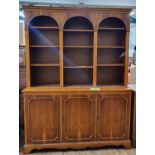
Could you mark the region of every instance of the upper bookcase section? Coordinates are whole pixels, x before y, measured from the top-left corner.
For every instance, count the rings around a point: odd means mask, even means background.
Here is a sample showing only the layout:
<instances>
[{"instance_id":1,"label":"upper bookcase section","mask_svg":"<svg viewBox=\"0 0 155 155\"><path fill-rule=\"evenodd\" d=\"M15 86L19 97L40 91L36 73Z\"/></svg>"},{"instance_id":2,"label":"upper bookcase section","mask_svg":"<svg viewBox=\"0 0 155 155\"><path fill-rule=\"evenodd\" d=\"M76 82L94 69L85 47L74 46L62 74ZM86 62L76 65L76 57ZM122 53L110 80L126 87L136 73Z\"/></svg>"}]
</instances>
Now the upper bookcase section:
<instances>
[{"instance_id":1,"label":"upper bookcase section","mask_svg":"<svg viewBox=\"0 0 155 155\"><path fill-rule=\"evenodd\" d=\"M46 85L63 87L76 85L81 86L86 86L90 85L95 87L99 85L103 86L108 85L125 86L128 82L128 50L129 40L130 18L129 14L132 9L116 9L104 8L100 9L92 8L69 8L39 7L25 7L25 15L26 43L26 53L28 58L27 65L27 82L29 87L34 86L41 86Z\"/></svg>"},{"instance_id":2,"label":"upper bookcase section","mask_svg":"<svg viewBox=\"0 0 155 155\"><path fill-rule=\"evenodd\" d=\"M86 8L56 7L35 7L25 6L24 8L26 20L25 19L26 30L28 30L30 23L30 21L33 26L46 26L59 27L59 30L70 29L78 29L78 28L86 30L89 29L96 31L98 30L99 26L100 25L111 27L113 26L117 28L122 28L122 26L126 28L126 31L129 31L130 27L130 15L131 9L113 8ZM77 19L78 23L74 24L76 19L71 17L75 17L79 18L78 21ZM86 17L91 24L88 24L87 20L84 19ZM109 22L108 18L112 19L110 24ZM45 17L47 18L46 22L44 22ZM117 21L116 22L116 18L121 20ZM117 24L115 25L110 25L113 23ZM83 23L83 25L79 24ZM80 18L83 17L85 17L84 18ZM104 21L103 23L101 22Z\"/></svg>"}]
</instances>

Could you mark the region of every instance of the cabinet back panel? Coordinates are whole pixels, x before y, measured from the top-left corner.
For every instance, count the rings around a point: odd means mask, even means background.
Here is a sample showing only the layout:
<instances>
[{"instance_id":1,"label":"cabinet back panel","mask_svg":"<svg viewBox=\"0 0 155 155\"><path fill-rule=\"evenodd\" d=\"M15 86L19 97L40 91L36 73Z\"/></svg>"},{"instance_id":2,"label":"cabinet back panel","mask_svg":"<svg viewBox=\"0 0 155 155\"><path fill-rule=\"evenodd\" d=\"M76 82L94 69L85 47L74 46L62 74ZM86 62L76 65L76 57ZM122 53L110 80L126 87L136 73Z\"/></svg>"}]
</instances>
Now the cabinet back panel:
<instances>
[{"instance_id":1,"label":"cabinet back panel","mask_svg":"<svg viewBox=\"0 0 155 155\"><path fill-rule=\"evenodd\" d=\"M31 64L38 64L36 63L41 64L58 64L59 62L59 48L31 48L30 56Z\"/></svg>"},{"instance_id":2,"label":"cabinet back panel","mask_svg":"<svg viewBox=\"0 0 155 155\"><path fill-rule=\"evenodd\" d=\"M42 29L30 29L30 45L45 45L58 46L59 44L59 32L58 30Z\"/></svg>"},{"instance_id":3,"label":"cabinet back panel","mask_svg":"<svg viewBox=\"0 0 155 155\"><path fill-rule=\"evenodd\" d=\"M64 46L74 46L72 45L77 46L93 46L93 33L91 32L92 33L84 32L81 33L77 32L72 32L74 33L68 32L64 32Z\"/></svg>"},{"instance_id":4,"label":"cabinet back panel","mask_svg":"<svg viewBox=\"0 0 155 155\"><path fill-rule=\"evenodd\" d=\"M107 45L120 46L124 46L125 44L124 45L125 41L125 31L99 31L98 34L98 45L102 46Z\"/></svg>"},{"instance_id":5,"label":"cabinet back panel","mask_svg":"<svg viewBox=\"0 0 155 155\"><path fill-rule=\"evenodd\" d=\"M56 85L57 83L57 86L60 82L60 78L59 73L60 75L59 71L59 67L31 67L31 86L51 85L51 84Z\"/></svg>"},{"instance_id":6,"label":"cabinet back panel","mask_svg":"<svg viewBox=\"0 0 155 155\"><path fill-rule=\"evenodd\" d=\"M125 50L123 49L98 49L98 51L97 60L98 64L111 64L120 63L124 63L125 55Z\"/></svg>"},{"instance_id":7,"label":"cabinet back panel","mask_svg":"<svg viewBox=\"0 0 155 155\"><path fill-rule=\"evenodd\" d=\"M124 79L123 81L124 77L124 67L98 67L97 70L97 84L100 85L123 85Z\"/></svg>"},{"instance_id":8,"label":"cabinet back panel","mask_svg":"<svg viewBox=\"0 0 155 155\"><path fill-rule=\"evenodd\" d=\"M68 85L90 85L92 84L92 80L93 74L92 69L78 69L80 68L76 69L72 69L69 68L65 69L64 70L64 82L66 83L63 83L67 86Z\"/></svg>"},{"instance_id":9,"label":"cabinet back panel","mask_svg":"<svg viewBox=\"0 0 155 155\"><path fill-rule=\"evenodd\" d=\"M88 48L82 49L75 49L65 48L64 51L64 65L67 66L77 66L75 65L91 66L93 65L93 53L92 49L86 49Z\"/></svg>"}]
</instances>

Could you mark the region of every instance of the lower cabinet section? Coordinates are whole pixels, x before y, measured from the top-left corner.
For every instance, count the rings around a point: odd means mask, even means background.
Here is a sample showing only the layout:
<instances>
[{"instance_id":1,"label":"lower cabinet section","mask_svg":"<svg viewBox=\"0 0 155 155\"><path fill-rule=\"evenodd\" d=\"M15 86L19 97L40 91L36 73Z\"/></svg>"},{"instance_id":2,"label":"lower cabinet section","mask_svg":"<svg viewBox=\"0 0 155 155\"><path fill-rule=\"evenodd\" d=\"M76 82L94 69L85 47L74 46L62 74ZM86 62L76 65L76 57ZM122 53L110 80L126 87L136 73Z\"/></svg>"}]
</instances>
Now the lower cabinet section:
<instances>
[{"instance_id":1,"label":"lower cabinet section","mask_svg":"<svg viewBox=\"0 0 155 155\"><path fill-rule=\"evenodd\" d=\"M117 146L122 145L127 148L131 147L130 136L130 118L131 94L130 90L125 92L117 93L118 92L94 93L77 94L75 93L62 94L46 95L38 95L33 93L33 95L28 94L24 93L24 102L25 136L25 140L24 153L28 153L34 149L57 148L61 149L70 148L74 148L99 147L111 145L115 145Z\"/></svg>"}]
</instances>

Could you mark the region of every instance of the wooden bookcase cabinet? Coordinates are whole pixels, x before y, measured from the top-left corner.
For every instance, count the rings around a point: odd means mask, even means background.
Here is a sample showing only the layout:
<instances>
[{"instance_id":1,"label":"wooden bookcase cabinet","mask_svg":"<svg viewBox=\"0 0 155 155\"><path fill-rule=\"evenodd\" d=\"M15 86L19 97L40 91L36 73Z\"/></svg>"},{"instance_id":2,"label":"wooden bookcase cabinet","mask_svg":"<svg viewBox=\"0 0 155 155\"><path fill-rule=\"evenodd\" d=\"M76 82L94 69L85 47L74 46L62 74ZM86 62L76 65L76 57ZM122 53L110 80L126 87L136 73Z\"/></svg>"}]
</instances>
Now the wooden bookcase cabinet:
<instances>
[{"instance_id":1,"label":"wooden bookcase cabinet","mask_svg":"<svg viewBox=\"0 0 155 155\"><path fill-rule=\"evenodd\" d=\"M25 140L24 152L27 153L34 149L53 148L75 148L98 147L110 145L122 145L128 148L131 146L130 135L130 106L131 90L127 89L128 77L128 55L129 33L129 15L130 9L105 9L83 8L61 8L39 7L27 7L24 8L26 17L25 23L26 41L26 70L27 88L23 91L24 95Z\"/></svg>"}]
</instances>

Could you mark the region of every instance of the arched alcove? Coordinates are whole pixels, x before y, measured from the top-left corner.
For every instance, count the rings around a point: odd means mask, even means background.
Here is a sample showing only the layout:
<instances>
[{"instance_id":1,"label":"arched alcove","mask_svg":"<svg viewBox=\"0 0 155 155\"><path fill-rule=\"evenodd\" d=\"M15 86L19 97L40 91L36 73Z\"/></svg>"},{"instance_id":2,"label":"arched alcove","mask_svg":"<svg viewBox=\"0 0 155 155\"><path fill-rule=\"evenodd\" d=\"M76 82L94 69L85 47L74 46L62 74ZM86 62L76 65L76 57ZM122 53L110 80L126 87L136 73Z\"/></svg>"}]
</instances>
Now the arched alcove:
<instances>
[{"instance_id":1,"label":"arched alcove","mask_svg":"<svg viewBox=\"0 0 155 155\"><path fill-rule=\"evenodd\" d=\"M101 27L114 28L125 28L125 24L124 23L121 19L114 17L109 17L101 21L100 25L99 23L99 29Z\"/></svg>"},{"instance_id":2,"label":"arched alcove","mask_svg":"<svg viewBox=\"0 0 155 155\"><path fill-rule=\"evenodd\" d=\"M46 16L38 16L34 18L33 18L30 23L29 26L30 43L30 45L35 46L35 45L54 46L58 46L59 39L58 41L59 34L58 31L59 33L58 25L54 19L50 17Z\"/></svg>"},{"instance_id":3,"label":"arched alcove","mask_svg":"<svg viewBox=\"0 0 155 155\"><path fill-rule=\"evenodd\" d=\"M123 20L114 17L110 17L105 19L99 24L98 31L98 45L101 46L124 46L125 42L124 43L125 39L125 29L126 31L125 24L121 21Z\"/></svg>"},{"instance_id":4,"label":"arched alcove","mask_svg":"<svg viewBox=\"0 0 155 155\"><path fill-rule=\"evenodd\" d=\"M30 49L30 62L31 70L30 68L31 80L31 86L52 85L50 86L58 85L60 84L59 61L59 30L57 22L52 18L47 16L38 16L34 18L30 21L29 28L29 37L30 43L29 41Z\"/></svg>"},{"instance_id":5,"label":"arched alcove","mask_svg":"<svg viewBox=\"0 0 155 155\"><path fill-rule=\"evenodd\" d=\"M38 16L32 19L30 23L30 25L37 26L45 26L58 27L58 25L56 21L54 21L56 20L48 16L46 16L40 15L42 16Z\"/></svg>"},{"instance_id":6,"label":"arched alcove","mask_svg":"<svg viewBox=\"0 0 155 155\"><path fill-rule=\"evenodd\" d=\"M86 18L77 16L78 17L73 17L67 20L65 24L64 25L64 84L67 85L92 85L93 75L93 27L90 21Z\"/></svg>"},{"instance_id":7,"label":"arched alcove","mask_svg":"<svg viewBox=\"0 0 155 155\"><path fill-rule=\"evenodd\" d=\"M92 30L93 29L93 25L92 24L87 18L79 16L75 17L72 17L66 21L66 23L64 25L64 29L85 29L88 30L86 29L90 30L88 29Z\"/></svg>"},{"instance_id":8,"label":"arched alcove","mask_svg":"<svg viewBox=\"0 0 155 155\"><path fill-rule=\"evenodd\" d=\"M113 17L109 17L101 21L98 28L98 43L97 62L97 84L100 85L123 85L124 81L125 59L125 44L126 28L124 22L120 19Z\"/></svg>"}]
</instances>

